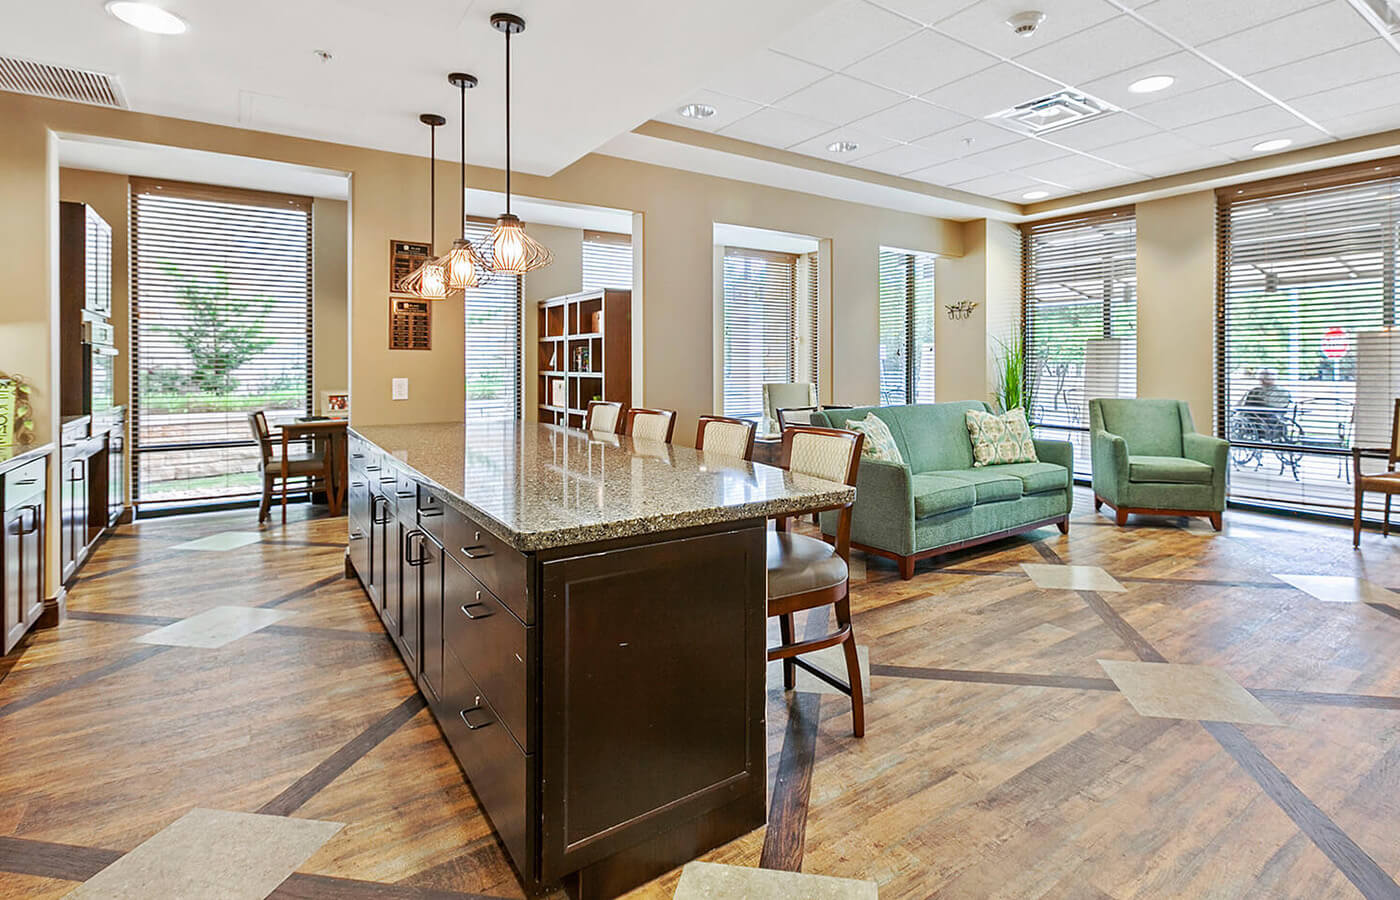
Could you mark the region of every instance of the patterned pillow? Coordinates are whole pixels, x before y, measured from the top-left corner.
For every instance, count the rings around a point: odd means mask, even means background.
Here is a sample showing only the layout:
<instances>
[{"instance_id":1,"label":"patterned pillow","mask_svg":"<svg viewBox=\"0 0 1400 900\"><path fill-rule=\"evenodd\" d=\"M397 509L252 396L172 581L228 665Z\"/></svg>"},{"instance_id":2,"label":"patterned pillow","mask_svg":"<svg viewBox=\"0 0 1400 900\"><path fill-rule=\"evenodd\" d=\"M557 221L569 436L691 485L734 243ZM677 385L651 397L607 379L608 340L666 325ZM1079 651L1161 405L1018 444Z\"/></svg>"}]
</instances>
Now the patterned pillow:
<instances>
[{"instance_id":1,"label":"patterned pillow","mask_svg":"<svg viewBox=\"0 0 1400 900\"><path fill-rule=\"evenodd\" d=\"M903 464L904 460L886 423L873 413L868 413L863 421L848 421L845 426L849 430L861 433L865 436L862 452L862 458L899 464Z\"/></svg>"},{"instance_id":2,"label":"patterned pillow","mask_svg":"<svg viewBox=\"0 0 1400 900\"><path fill-rule=\"evenodd\" d=\"M979 410L967 410L966 423L973 447L975 468L991 465L1038 461L1029 426L1022 408L1017 408L999 416Z\"/></svg>"}]
</instances>

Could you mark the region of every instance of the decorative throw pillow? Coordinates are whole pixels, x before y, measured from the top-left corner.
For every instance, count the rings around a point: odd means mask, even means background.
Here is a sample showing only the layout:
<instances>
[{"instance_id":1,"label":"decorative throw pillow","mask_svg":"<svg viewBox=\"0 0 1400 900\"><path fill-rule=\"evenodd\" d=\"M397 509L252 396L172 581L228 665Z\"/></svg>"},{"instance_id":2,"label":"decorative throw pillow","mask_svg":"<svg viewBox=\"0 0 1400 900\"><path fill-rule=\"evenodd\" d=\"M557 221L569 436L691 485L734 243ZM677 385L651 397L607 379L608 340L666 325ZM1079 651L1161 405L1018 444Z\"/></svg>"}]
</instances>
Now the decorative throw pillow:
<instances>
[{"instance_id":1,"label":"decorative throw pillow","mask_svg":"<svg viewBox=\"0 0 1400 900\"><path fill-rule=\"evenodd\" d=\"M1029 426L1022 408L1016 408L999 416L979 410L967 410L966 423L973 447L975 468L991 465L1038 461Z\"/></svg>"},{"instance_id":2,"label":"decorative throw pillow","mask_svg":"<svg viewBox=\"0 0 1400 900\"><path fill-rule=\"evenodd\" d=\"M845 428L865 435L862 451L862 458L899 464L905 463L886 423L873 413L868 413L863 421L847 421Z\"/></svg>"}]
</instances>

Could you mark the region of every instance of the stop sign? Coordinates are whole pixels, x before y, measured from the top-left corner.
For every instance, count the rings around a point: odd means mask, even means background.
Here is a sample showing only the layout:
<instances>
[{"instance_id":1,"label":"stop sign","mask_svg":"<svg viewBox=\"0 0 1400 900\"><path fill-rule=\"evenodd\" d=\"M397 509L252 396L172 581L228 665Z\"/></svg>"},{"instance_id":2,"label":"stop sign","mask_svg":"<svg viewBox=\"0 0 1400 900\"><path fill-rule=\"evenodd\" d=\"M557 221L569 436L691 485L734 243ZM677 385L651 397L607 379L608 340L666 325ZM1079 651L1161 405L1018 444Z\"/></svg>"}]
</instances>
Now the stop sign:
<instances>
[{"instance_id":1,"label":"stop sign","mask_svg":"<svg viewBox=\"0 0 1400 900\"><path fill-rule=\"evenodd\" d=\"M1327 330L1322 337L1321 344L1322 353L1327 357L1334 360L1344 357L1351 350L1351 342L1350 335L1343 329L1339 327L1334 327Z\"/></svg>"}]
</instances>

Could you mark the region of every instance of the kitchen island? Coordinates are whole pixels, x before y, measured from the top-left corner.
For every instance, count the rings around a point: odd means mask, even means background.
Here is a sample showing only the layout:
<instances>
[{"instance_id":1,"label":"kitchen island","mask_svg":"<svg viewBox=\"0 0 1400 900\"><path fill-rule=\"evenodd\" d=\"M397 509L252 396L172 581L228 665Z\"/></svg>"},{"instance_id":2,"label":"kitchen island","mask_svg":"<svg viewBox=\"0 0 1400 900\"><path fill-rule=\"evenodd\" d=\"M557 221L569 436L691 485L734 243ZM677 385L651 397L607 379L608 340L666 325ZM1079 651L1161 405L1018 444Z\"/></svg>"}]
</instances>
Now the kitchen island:
<instances>
[{"instance_id":1,"label":"kitchen island","mask_svg":"<svg viewBox=\"0 0 1400 900\"><path fill-rule=\"evenodd\" d=\"M351 427L347 574L358 576L527 887L561 883L576 897L612 897L765 823L765 734L766 518L830 507L853 499L854 488L670 445L514 421L476 420L464 423Z\"/></svg>"}]
</instances>

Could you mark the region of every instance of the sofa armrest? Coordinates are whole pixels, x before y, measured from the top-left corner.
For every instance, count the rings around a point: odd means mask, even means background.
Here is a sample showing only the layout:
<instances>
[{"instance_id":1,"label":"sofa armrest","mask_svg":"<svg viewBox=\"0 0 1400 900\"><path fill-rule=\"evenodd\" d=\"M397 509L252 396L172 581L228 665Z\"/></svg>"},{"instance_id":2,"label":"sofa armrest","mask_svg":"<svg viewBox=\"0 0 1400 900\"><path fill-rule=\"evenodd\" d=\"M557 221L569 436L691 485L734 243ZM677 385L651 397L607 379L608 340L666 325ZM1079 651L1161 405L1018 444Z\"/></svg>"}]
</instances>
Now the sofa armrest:
<instances>
[{"instance_id":1,"label":"sofa armrest","mask_svg":"<svg viewBox=\"0 0 1400 900\"><path fill-rule=\"evenodd\" d=\"M914 512L912 473L906 465L862 458L858 471L856 487L857 493L852 516L852 538L854 542L906 555L913 552ZM822 513L822 531L834 534L836 513Z\"/></svg>"},{"instance_id":2,"label":"sofa armrest","mask_svg":"<svg viewBox=\"0 0 1400 900\"><path fill-rule=\"evenodd\" d=\"M1122 436L1103 430L1091 431L1092 482L1095 493L1116 506L1125 493L1129 469L1127 444Z\"/></svg>"},{"instance_id":3,"label":"sofa armrest","mask_svg":"<svg viewBox=\"0 0 1400 900\"><path fill-rule=\"evenodd\" d=\"M1060 440L1033 438L1033 442L1036 454L1039 461L1062 466L1070 472L1070 480L1072 484L1074 463L1073 458L1073 446L1069 441Z\"/></svg>"},{"instance_id":4,"label":"sofa armrest","mask_svg":"<svg viewBox=\"0 0 1400 900\"><path fill-rule=\"evenodd\" d=\"M1183 433L1183 449L1185 457L1212 467L1213 509L1224 510L1228 467L1229 443L1223 439L1194 432Z\"/></svg>"}]
</instances>

